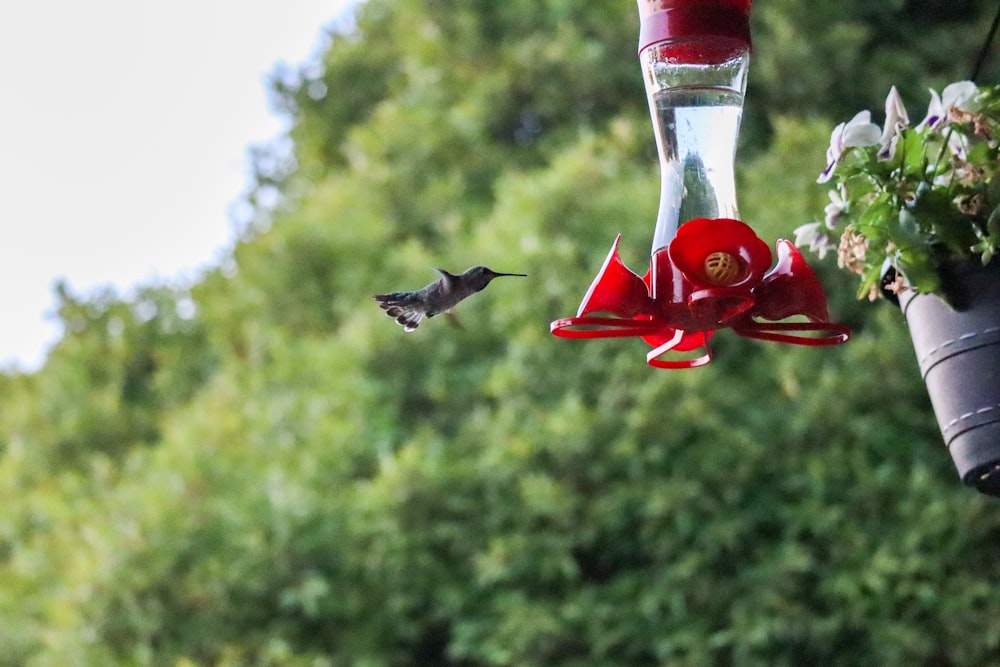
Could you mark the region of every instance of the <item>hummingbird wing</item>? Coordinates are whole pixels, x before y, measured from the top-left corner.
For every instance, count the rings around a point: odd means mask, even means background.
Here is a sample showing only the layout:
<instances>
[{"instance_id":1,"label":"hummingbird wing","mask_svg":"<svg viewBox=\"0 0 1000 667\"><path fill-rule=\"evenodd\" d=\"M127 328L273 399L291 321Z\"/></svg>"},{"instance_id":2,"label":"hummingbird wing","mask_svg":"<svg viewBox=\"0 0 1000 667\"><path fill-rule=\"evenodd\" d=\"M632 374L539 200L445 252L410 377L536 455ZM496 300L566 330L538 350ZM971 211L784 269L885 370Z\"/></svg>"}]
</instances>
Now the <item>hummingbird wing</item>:
<instances>
[{"instance_id":1,"label":"hummingbird wing","mask_svg":"<svg viewBox=\"0 0 1000 667\"><path fill-rule=\"evenodd\" d=\"M379 302L379 307L386 311L387 315L395 319L397 323L404 327L404 331L411 332L415 330L424 317L424 310L417 308L419 301L412 292L398 292L386 294L375 295L374 299Z\"/></svg>"}]
</instances>

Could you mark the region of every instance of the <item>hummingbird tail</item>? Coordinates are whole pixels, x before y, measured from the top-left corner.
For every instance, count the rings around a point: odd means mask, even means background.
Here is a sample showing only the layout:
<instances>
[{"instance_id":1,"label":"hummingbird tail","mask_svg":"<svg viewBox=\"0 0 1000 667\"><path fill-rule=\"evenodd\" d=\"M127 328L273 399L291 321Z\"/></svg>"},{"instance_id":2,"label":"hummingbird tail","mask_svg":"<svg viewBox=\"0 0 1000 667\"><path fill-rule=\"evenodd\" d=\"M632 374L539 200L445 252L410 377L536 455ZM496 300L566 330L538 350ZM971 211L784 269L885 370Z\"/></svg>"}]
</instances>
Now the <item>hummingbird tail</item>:
<instances>
[{"instance_id":1,"label":"hummingbird tail","mask_svg":"<svg viewBox=\"0 0 1000 667\"><path fill-rule=\"evenodd\" d=\"M397 323L404 327L404 332L411 332L415 330L424 317L424 312L413 309L409 293L392 293L388 294L375 295L374 299L379 302L379 306L386 311L387 315L395 319Z\"/></svg>"}]
</instances>

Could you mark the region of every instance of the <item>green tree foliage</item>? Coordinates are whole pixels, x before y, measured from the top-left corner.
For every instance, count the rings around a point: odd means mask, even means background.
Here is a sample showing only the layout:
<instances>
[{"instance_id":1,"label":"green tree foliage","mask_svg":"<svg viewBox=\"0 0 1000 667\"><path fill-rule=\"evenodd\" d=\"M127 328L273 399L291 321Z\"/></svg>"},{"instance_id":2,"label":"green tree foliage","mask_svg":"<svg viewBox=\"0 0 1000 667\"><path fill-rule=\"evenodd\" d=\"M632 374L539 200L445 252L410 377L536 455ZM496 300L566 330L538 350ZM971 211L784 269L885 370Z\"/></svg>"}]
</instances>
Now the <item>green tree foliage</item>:
<instances>
[{"instance_id":1,"label":"green tree foliage","mask_svg":"<svg viewBox=\"0 0 1000 667\"><path fill-rule=\"evenodd\" d=\"M188 291L152 285L132 296L59 294L65 335L37 374L0 374L0 663L4 665L925 665L988 665L1000 660L1000 606L992 584L1000 577L995 503L961 487L940 441L901 316L889 306L855 302L851 285L828 262L818 265L836 316L856 327L850 345L817 350L751 342L720 331L713 364L692 372L662 372L646 368L640 341L564 341L548 335L548 321L571 314L617 232L623 233L622 255L637 270L647 261L659 177L635 51L636 13L629 2L370 0L360 7L356 29L334 34L321 66L276 75L275 94L293 120L291 162L260 161L260 186L281 193L221 263ZM815 184L831 125L864 106L878 108L891 81L915 90L963 76L989 23L987 2L873 1L826 3L762 0L754 10L755 56L739 175L741 213L771 243L822 210L825 194ZM502 280L459 307L460 329L437 317L406 335L371 302L372 293L423 286L436 265L456 271L477 264L531 274L526 281Z\"/></svg>"}]
</instances>

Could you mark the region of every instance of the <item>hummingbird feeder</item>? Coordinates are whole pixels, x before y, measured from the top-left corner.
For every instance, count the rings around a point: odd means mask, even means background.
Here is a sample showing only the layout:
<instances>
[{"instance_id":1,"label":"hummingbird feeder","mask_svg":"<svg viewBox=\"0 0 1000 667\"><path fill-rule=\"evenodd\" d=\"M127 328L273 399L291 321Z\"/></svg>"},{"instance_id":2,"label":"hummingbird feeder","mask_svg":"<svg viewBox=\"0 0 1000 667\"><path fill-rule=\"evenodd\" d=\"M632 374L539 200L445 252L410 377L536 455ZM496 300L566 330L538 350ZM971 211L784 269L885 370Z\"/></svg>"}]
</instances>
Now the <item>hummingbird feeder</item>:
<instances>
[{"instance_id":1,"label":"hummingbird feeder","mask_svg":"<svg viewBox=\"0 0 1000 667\"><path fill-rule=\"evenodd\" d=\"M742 112L750 50L749 15L751 0L638 0L640 19L639 54L660 162L661 190L649 269L642 278L620 260L617 237L604 263L579 306L576 316L553 321L549 327L556 337L584 339L638 336L653 348L647 355L647 364L659 368L692 368L711 362L709 340L718 329L729 328L744 337L809 346L839 344L849 339L849 328L829 321L825 295L817 278L797 248L787 240L778 240L776 263L769 247L747 224L739 220L735 193L734 158Z\"/></svg>"}]
</instances>

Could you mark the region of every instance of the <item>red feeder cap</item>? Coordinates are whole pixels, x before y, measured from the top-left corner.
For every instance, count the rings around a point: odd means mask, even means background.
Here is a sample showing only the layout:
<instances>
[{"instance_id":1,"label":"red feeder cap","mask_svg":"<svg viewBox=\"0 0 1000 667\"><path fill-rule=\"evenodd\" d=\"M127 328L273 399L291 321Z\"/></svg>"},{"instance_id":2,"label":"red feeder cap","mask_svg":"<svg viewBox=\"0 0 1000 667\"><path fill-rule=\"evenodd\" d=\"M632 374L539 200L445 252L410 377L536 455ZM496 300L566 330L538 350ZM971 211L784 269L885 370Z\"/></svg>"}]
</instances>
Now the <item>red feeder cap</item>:
<instances>
[{"instance_id":1,"label":"red feeder cap","mask_svg":"<svg viewBox=\"0 0 1000 667\"><path fill-rule=\"evenodd\" d=\"M749 20L750 0L639 0L640 12L640 29L639 52L651 45L663 41L677 41L708 37L735 40L749 46L751 42ZM706 55L701 61L708 62L714 60L713 55Z\"/></svg>"}]
</instances>

